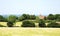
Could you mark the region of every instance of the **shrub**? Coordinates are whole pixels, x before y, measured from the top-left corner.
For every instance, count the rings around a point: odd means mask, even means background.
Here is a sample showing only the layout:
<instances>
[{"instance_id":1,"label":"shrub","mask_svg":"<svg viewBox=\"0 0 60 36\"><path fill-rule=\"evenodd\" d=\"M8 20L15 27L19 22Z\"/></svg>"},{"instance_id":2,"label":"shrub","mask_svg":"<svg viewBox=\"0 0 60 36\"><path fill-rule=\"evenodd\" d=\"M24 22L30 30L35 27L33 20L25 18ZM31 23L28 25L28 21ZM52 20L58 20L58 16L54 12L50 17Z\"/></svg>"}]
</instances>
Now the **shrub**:
<instances>
[{"instance_id":1,"label":"shrub","mask_svg":"<svg viewBox=\"0 0 60 36\"><path fill-rule=\"evenodd\" d=\"M12 22L8 22L7 25L9 27L13 27L13 23Z\"/></svg>"},{"instance_id":2,"label":"shrub","mask_svg":"<svg viewBox=\"0 0 60 36\"><path fill-rule=\"evenodd\" d=\"M54 28L60 27L60 24L57 23L53 21L53 22L50 23L46 26L49 27L56 27Z\"/></svg>"},{"instance_id":3,"label":"shrub","mask_svg":"<svg viewBox=\"0 0 60 36\"><path fill-rule=\"evenodd\" d=\"M40 19L39 23L39 27L46 27L44 20Z\"/></svg>"},{"instance_id":4,"label":"shrub","mask_svg":"<svg viewBox=\"0 0 60 36\"><path fill-rule=\"evenodd\" d=\"M23 21L22 25L20 26L25 27L35 27L35 24L33 22L29 21Z\"/></svg>"}]
</instances>

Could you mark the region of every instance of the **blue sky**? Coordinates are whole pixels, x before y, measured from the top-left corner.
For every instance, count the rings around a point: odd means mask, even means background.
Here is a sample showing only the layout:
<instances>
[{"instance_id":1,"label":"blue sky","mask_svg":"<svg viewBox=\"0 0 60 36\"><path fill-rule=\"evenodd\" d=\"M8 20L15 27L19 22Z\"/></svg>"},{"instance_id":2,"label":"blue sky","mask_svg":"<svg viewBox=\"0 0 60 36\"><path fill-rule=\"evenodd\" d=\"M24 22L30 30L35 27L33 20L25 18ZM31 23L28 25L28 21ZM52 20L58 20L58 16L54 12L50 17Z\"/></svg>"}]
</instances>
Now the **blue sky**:
<instances>
[{"instance_id":1,"label":"blue sky","mask_svg":"<svg viewBox=\"0 0 60 36\"><path fill-rule=\"evenodd\" d=\"M42 14L43 15L47 15L52 13L53 14L60 14L60 0L0 0L0 15L13 14L25 14L23 13L28 14L33 14L37 15Z\"/></svg>"}]
</instances>

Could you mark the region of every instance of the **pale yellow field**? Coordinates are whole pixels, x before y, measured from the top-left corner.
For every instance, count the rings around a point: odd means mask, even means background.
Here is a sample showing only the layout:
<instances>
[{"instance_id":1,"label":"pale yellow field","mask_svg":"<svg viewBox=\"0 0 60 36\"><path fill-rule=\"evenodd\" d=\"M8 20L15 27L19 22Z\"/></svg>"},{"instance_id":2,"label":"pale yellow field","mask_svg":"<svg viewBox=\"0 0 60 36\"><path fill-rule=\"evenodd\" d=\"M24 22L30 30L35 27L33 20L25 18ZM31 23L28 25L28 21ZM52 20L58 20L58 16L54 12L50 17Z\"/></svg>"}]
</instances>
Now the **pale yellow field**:
<instances>
[{"instance_id":1,"label":"pale yellow field","mask_svg":"<svg viewBox=\"0 0 60 36\"><path fill-rule=\"evenodd\" d=\"M22 22L17 22L13 24L15 25L13 26L21 26ZM7 22L0 22L0 25L7 26Z\"/></svg>"},{"instance_id":2,"label":"pale yellow field","mask_svg":"<svg viewBox=\"0 0 60 36\"><path fill-rule=\"evenodd\" d=\"M16 25L14 26L21 26L22 24L22 22L16 22Z\"/></svg>"},{"instance_id":3,"label":"pale yellow field","mask_svg":"<svg viewBox=\"0 0 60 36\"><path fill-rule=\"evenodd\" d=\"M36 23L34 24L38 27L35 28L28 28L16 27L9 27L11 28L7 27L0 27L0 36L60 36L60 28L39 28L38 25L38 23ZM16 21L15 26L21 26L22 22L17 22ZM0 24L6 26L8 26L6 24L8 23L6 22L0 22Z\"/></svg>"},{"instance_id":4,"label":"pale yellow field","mask_svg":"<svg viewBox=\"0 0 60 36\"><path fill-rule=\"evenodd\" d=\"M0 36L60 36L60 28L15 28L17 27L13 28L4 27L6 28L2 27L4 28L0 28Z\"/></svg>"},{"instance_id":5,"label":"pale yellow field","mask_svg":"<svg viewBox=\"0 0 60 36\"><path fill-rule=\"evenodd\" d=\"M7 26L7 22L0 22L0 25Z\"/></svg>"}]
</instances>

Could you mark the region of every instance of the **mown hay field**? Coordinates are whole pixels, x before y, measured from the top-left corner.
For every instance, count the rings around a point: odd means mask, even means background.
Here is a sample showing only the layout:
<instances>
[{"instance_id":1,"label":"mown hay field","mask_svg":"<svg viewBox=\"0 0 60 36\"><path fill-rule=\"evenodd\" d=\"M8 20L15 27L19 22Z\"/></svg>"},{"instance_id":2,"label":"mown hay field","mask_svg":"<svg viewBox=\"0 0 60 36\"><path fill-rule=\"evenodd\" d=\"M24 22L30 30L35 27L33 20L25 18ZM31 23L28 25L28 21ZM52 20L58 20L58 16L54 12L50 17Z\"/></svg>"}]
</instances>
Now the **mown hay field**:
<instances>
[{"instance_id":1,"label":"mown hay field","mask_svg":"<svg viewBox=\"0 0 60 36\"><path fill-rule=\"evenodd\" d=\"M60 28L39 28L38 25L38 23L35 23L36 26L37 24L37 27L33 28L29 28L28 26L28 28L16 27L0 27L0 36L60 36ZM14 23L15 25L13 26L21 26L22 22L18 22ZM7 26L7 22L0 22L0 26L1 25Z\"/></svg>"},{"instance_id":2,"label":"mown hay field","mask_svg":"<svg viewBox=\"0 0 60 36\"><path fill-rule=\"evenodd\" d=\"M13 24L15 25L13 26L21 26L22 22L17 22ZM7 22L0 22L0 25L7 26Z\"/></svg>"},{"instance_id":3,"label":"mown hay field","mask_svg":"<svg viewBox=\"0 0 60 36\"><path fill-rule=\"evenodd\" d=\"M8 28L10 27L1 27L0 30L0 36L60 36L60 28L25 28L15 27L11 28L13 27Z\"/></svg>"}]
</instances>

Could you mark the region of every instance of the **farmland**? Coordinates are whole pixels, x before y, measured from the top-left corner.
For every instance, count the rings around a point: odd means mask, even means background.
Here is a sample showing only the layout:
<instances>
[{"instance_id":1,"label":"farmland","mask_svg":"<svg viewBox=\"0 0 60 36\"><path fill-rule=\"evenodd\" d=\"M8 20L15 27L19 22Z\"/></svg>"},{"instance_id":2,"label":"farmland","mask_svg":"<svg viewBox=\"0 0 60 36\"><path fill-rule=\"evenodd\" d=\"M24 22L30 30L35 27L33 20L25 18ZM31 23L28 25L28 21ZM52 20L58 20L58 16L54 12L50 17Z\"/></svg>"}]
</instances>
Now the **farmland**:
<instances>
[{"instance_id":1,"label":"farmland","mask_svg":"<svg viewBox=\"0 0 60 36\"><path fill-rule=\"evenodd\" d=\"M28 28L18 27L0 27L0 36L59 36L60 34L59 35L60 31L60 28L41 28L37 27L33 28L26 27ZM15 25L13 26L21 26L22 22L18 22L14 23ZM0 24L6 26L8 26L6 24L8 23L6 22L0 22ZM37 25L39 23L34 23Z\"/></svg>"},{"instance_id":2,"label":"farmland","mask_svg":"<svg viewBox=\"0 0 60 36\"><path fill-rule=\"evenodd\" d=\"M22 28L16 27L10 28L12 27L8 28L10 27L3 27L1 28L0 29L0 36L60 36L60 28Z\"/></svg>"},{"instance_id":3,"label":"farmland","mask_svg":"<svg viewBox=\"0 0 60 36\"><path fill-rule=\"evenodd\" d=\"M12 15L9 16L8 19L6 18L6 19L2 18L2 15L0 20L0 36L60 36L60 28L57 28L57 27L60 27L60 22L59 19L57 20L51 18L51 17L45 17L49 19L41 19L38 17L36 18L36 16L33 15L30 15L30 17L28 17L29 15L23 14L22 16L16 18L16 16ZM59 21L58 23L57 21ZM21 26L23 24L23 26ZM39 26L38 24L40 24ZM35 19L33 20L33 19ZM25 16L26 16L26 17ZM33 16L34 16L34 17ZM57 23L56 22L57 22ZM7 25L8 24L8 25ZM11 26L11 27L10 27ZM35 27L34 27L35 26Z\"/></svg>"}]
</instances>

